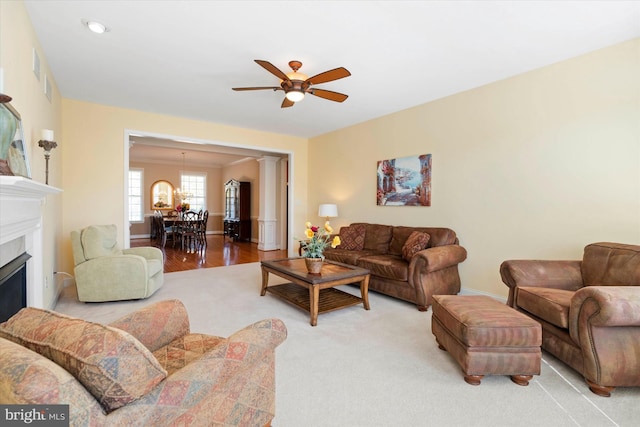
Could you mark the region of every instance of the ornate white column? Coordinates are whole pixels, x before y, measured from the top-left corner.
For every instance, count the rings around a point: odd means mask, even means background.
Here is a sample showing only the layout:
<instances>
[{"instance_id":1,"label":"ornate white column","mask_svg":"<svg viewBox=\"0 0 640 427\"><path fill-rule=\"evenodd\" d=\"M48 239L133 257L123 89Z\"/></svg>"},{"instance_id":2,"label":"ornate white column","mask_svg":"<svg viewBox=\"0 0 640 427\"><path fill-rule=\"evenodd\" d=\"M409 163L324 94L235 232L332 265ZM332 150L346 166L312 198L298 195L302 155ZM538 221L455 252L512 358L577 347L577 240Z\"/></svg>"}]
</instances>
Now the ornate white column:
<instances>
[{"instance_id":1,"label":"ornate white column","mask_svg":"<svg viewBox=\"0 0 640 427\"><path fill-rule=\"evenodd\" d=\"M260 180L258 229L258 249L264 251L275 250L279 249L277 238L277 219L276 215L277 199L277 182L276 165L280 158L271 156L265 156L258 160L260 173Z\"/></svg>"}]
</instances>

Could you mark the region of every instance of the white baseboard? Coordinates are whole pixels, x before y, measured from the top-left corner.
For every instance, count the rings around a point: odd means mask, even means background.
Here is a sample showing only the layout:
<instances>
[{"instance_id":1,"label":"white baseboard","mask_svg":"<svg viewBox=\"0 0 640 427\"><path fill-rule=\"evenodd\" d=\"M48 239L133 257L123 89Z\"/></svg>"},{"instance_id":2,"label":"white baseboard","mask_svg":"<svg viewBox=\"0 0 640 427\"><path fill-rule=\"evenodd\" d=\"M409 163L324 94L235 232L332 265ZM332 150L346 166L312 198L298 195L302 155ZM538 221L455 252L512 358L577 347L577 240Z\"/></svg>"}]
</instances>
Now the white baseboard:
<instances>
[{"instance_id":1,"label":"white baseboard","mask_svg":"<svg viewBox=\"0 0 640 427\"><path fill-rule=\"evenodd\" d=\"M141 235L132 235L131 234L130 239L149 239L150 237L150 235L148 234L145 234Z\"/></svg>"}]
</instances>

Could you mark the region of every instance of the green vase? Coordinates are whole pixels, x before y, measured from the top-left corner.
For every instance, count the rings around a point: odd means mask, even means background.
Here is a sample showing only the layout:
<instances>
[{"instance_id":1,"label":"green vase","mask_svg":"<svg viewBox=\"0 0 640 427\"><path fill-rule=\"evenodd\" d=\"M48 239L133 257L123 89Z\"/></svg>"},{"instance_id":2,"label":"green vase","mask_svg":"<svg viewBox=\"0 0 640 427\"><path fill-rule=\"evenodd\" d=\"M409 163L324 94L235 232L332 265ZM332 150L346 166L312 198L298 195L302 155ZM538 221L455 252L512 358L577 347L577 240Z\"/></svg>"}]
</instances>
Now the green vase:
<instances>
[{"instance_id":1,"label":"green vase","mask_svg":"<svg viewBox=\"0 0 640 427\"><path fill-rule=\"evenodd\" d=\"M0 104L0 159L8 159L8 150L15 137L18 122L16 118L4 105Z\"/></svg>"}]
</instances>

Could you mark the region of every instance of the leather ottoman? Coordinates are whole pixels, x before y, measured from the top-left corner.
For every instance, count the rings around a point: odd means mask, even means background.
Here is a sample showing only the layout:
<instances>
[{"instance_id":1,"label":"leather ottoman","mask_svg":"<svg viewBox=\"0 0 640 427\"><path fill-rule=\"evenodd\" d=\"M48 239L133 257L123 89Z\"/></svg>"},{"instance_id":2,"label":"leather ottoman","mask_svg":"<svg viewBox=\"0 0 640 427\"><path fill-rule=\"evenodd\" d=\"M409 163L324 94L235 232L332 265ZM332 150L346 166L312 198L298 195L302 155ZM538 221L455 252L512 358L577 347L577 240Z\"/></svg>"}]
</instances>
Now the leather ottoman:
<instances>
[{"instance_id":1,"label":"leather ottoman","mask_svg":"<svg viewBox=\"0 0 640 427\"><path fill-rule=\"evenodd\" d=\"M463 370L465 382L478 386L485 375L509 375L512 381L519 385L526 386L533 375L540 375L542 333L540 324L527 316L500 302L487 296L433 295L432 331L440 348L449 352Z\"/></svg>"}]
</instances>

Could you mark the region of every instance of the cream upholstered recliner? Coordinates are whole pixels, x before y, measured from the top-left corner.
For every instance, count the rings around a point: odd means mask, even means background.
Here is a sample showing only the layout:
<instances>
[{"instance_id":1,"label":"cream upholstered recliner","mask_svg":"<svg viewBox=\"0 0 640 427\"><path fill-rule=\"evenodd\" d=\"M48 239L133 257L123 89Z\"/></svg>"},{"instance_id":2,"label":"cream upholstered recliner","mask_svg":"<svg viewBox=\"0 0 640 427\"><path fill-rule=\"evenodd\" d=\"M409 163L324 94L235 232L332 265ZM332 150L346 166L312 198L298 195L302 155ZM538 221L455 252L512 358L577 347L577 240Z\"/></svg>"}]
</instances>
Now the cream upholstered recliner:
<instances>
[{"instance_id":1,"label":"cream upholstered recliner","mask_svg":"<svg viewBox=\"0 0 640 427\"><path fill-rule=\"evenodd\" d=\"M162 286L164 278L163 273L163 254L160 249L152 247L140 247L121 250L117 243L117 229L115 225L92 225L80 231L71 231L71 238L75 268L74 268L78 299L85 302L99 302L148 298Z\"/></svg>"},{"instance_id":2,"label":"cream upholstered recliner","mask_svg":"<svg viewBox=\"0 0 640 427\"><path fill-rule=\"evenodd\" d=\"M582 260L511 260L503 262L500 269L503 282L509 287L508 304L538 321L542 326L542 348L555 356L583 375L593 393L607 397L616 386L640 386L640 246L604 242L591 244L585 247Z\"/></svg>"}]
</instances>

